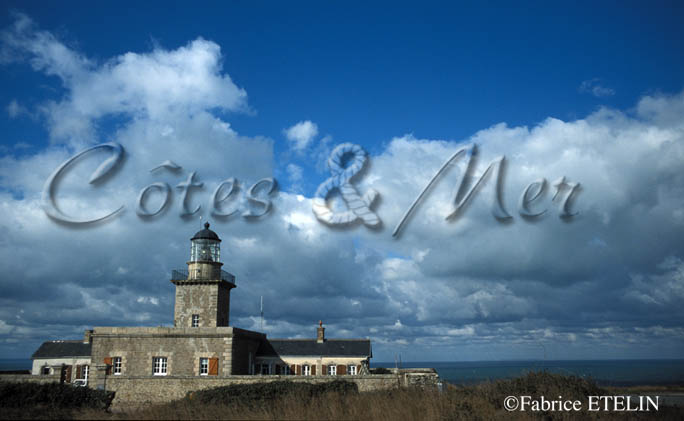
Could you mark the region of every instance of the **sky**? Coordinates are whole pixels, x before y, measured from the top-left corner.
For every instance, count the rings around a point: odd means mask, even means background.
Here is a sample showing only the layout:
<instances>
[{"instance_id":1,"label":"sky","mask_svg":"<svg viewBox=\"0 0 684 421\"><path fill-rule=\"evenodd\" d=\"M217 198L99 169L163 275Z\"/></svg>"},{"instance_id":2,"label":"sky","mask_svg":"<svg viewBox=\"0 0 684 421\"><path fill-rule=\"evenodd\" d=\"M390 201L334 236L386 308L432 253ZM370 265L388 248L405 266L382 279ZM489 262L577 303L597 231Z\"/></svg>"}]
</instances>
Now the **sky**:
<instances>
[{"instance_id":1,"label":"sky","mask_svg":"<svg viewBox=\"0 0 684 421\"><path fill-rule=\"evenodd\" d=\"M44 340L77 338L94 326L172 326L174 292L170 270L186 267L192 236L207 219L220 237L223 268L237 277L231 300L231 326L263 331L271 338L312 337L321 319L330 338L372 338L374 361L446 361L548 359L680 358L684 353L684 59L684 8L676 2L578 2L571 5L548 2L378 3L262 2L180 3L4 2L0 23L0 358L28 358ZM53 190L56 208L73 220L85 221L123 210L95 224L60 223L45 195L47 181L61 165L80 152L105 143L120 145L123 159L97 182L88 181L114 149L101 147L85 154L62 171ZM378 224L361 221L341 183L350 188ZM350 224L329 224L315 208L352 219ZM159 214L144 217L162 206L164 186L169 186L169 203ZM203 183L184 194L179 183ZM270 190L262 179L275 179L278 189ZM463 194L481 178L471 196ZM158 167L168 160L179 168ZM409 217L403 217L423 191ZM261 296L264 304L263 329L260 314Z\"/></svg>"}]
</instances>

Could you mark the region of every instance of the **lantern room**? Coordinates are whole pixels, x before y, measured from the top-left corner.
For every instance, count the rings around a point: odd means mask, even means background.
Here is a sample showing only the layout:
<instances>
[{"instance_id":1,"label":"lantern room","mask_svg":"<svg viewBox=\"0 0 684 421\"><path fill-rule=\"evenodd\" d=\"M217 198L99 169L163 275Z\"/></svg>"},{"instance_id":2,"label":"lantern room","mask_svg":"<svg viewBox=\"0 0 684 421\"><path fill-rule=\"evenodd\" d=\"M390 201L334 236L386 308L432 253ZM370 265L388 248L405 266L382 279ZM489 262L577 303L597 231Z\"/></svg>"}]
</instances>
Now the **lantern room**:
<instances>
[{"instance_id":1,"label":"lantern room","mask_svg":"<svg viewBox=\"0 0 684 421\"><path fill-rule=\"evenodd\" d=\"M191 240L191 253L190 262L209 262L220 263L220 244L221 240L215 232L209 229L210 225L209 222L206 222L203 229L197 232Z\"/></svg>"}]
</instances>

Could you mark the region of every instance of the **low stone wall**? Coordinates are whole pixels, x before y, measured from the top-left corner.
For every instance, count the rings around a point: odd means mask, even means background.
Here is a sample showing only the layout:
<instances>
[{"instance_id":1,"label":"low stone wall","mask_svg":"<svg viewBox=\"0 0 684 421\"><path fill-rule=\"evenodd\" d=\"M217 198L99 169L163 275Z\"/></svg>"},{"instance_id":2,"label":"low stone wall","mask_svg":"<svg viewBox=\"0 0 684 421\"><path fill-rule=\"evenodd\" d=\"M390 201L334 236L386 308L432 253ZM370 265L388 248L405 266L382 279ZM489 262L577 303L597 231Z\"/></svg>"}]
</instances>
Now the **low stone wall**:
<instances>
[{"instance_id":1,"label":"low stone wall","mask_svg":"<svg viewBox=\"0 0 684 421\"><path fill-rule=\"evenodd\" d=\"M385 375L331 376L282 376L278 375L260 376L239 376L211 377L207 376L197 377L168 376L162 377L138 377L108 376L105 385L106 390L116 392L113 405L117 406L133 404L137 405L145 403L162 403L183 398L190 391L207 389L237 384L247 384L268 382L282 380L297 382L322 383L337 380L349 381L357 384L359 391L364 392L397 388L402 386L402 377L395 374Z\"/></svg>"},{"instance_id":2,"label":"low stone wall","mask_svg":"<svg viewBox=\"0 0 684 421\"><path fill-rule=\"evenodd\" d=\"M298 382L321 383L342 380L352 382L356 384L360 392L365 392L392 389L402 387L420 387L437 388L440 381L435 369L404 369L392 370L392 374L381 374L346 376L308 376L274 375L263 376L245 375L226 376L222 377L212 376L107 376L103 387L108 391L116 391L113 406L136 405L152 403L164 403L183 398L190 391L201 390L237 384L250 384L276 381L280 380ZM17 382L25 381L43 383L60 382L60 375L5 374L0 376L0 381ZM92 382L89 387L96 387Z\"/></svg>"},{"instance_id":3,"label":"low stone wall","mask_svg":"<svg viewBox=\"0 0 684 421\"><path fill-rule=\"evenodd\" d=\"M401 387L437 388L441 391L442 384L437 372L434 368L409 368L405 369L391 368L383 368L388 372L398 377Z\"/></svg>"},{"instance_id":4,"label":"low stone wall","mask_svg":"<svg viewBox=\"0 0 684 421\"><path fill-rule=\"evenodd\" d=\"M0 374L0 381L13 382L28 382L45 383L60 382L60 374L52 375L43 375L21 374Z\"/></svg>"},{"instance_id":5,"label":"low stone wall","mask_svg":"<svg viewBox=\"0 0 684 421\"><path fill-rule=\"evenodd\" d=\"M416 372L410 371L404 372L400 374L402 379L403 386L407 387L411 387L430 388L437 387L441 390L441 382L436 371L432 370L431 372Z\"/></svg>"}]
</instances>

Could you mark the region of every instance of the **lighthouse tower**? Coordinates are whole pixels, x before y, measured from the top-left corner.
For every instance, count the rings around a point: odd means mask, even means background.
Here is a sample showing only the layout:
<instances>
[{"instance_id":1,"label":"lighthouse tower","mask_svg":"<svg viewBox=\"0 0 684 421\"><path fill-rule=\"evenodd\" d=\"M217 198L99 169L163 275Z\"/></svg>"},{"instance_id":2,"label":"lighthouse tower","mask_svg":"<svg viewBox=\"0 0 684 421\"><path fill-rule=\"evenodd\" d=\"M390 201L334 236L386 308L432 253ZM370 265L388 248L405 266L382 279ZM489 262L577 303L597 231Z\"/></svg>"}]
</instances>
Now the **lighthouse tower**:
<instances>
[{"instance_id":1,"label":"lighthouse tower","mask_svg":"<svg viewBox=\"0 0 684 421\"><path fill-rule=\"evenodd\" d=\"M191 240L191 248L190 259L187 263L188 270L174 270L171 281L176 287L174 317L174 326L180 328L229 326L230 290L236 287L234 276L221 269L223 265L220 261L220 246L221 240L215 232L209 229L210 225L207 221L202 230L198 231Z\"/></svg>"}]
</instances>

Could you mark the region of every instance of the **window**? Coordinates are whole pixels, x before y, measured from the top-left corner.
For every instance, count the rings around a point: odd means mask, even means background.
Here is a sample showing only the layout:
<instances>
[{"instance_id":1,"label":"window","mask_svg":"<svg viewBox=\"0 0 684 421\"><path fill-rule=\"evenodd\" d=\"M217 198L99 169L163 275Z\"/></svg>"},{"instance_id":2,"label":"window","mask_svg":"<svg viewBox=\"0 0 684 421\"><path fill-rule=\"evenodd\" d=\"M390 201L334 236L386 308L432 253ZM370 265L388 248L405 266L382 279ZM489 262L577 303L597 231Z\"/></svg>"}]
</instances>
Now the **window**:
<instances>
[{"instance_id":1,"label":"window","mask_svg":"<svg viewBox=\"0 0 684 421\"><path fill-rule=\"evenodd\" d=\"M356 365L348 365L347 368L347 373L350 375L356 375L357 373L356 369L357 369Z\"/></svg>"},{"instance_id":2,"label":"window","mask_svg":"<svg viewBox=\"0 0 684 421\"><path fill-rule=\"evenodd\" d=\"M217 240L205 239L197 239L191 241L191 261L195 262L200 261L207 261L220 262L220 247Z\"/></svg>"},{"instance_id":3,"label":"window","mask_svg":"<svg viewBox=\"0 0 684 421\"><path fill-rule=\"evenodd\" d=\"M290 373L290 367L287 365L278 365L276 368L276 374L287 375L291 374Z\"/></svg>"},{"instance_id":4,"label":"window","mask_svg":"<svg viewBox=\"0 0 684 421\"><path fill-rule=\"evenodd\" d=\"M302 375L306 376L310 376L311 374L311 369L310 365L303 365L302 368Z\"/></svg>"},{"instance_id":5,"label":"window","mask_svg":"<svg viewBox=\"0 0 684 421\"><path fill-rule=\"evenodd\" d=\"M82 368L82 378L87 382L89 375L89 367L88 365L84 365Z\"/></svg>"},{"instance_id":6,"label":"window","mask_svg":"<svg viewBox=\"0 0 684 421\"><path fill-rule=\"evenodd\" d=\"M156 375L166 375L167 373L167 357L154 357L153 360L153 374Z\"/></svg>"},{"instance_id":7,"label":"window","mask_svg":"<svg viewBox=\"0 0 684 421\"><path fill-rule=\"evenodd\" d=\"M49 366L46 366L42 367L42 374L45 375L50 375L50 371L51 371Z\"/></svg>"},{"instance_id":8,"label":"window","mask_svg":"<svg viewBox=\"0 0 684 421\"><path fill-rule=\"evenodd\" d=\"M192 327L199 327L199 315L197 314L193 314L192 317Z\"/></svg>"},{"instance_id":9,"label":"window","mask_svg":"<svg viewBox=\"0 0 684 421\"><path fill-rule=\"evenodd\" d=\"M329 365L328 368L328 375L334 376L337 375L337 366L335 365Z\"/></svg>"},{"instance_id":10,"label":"window","mask_svg":"<svg viewBox=\"0 0 684 421\"><path fill-rule=\"evenodd\" d=\"M262 363L261 365L261 369L260 371L262 375L269 375L271 374L270 369L270 364L266 363Z\"/></svg>"},{"instance_id":11,"label":"window","mask_svg":"<svg viewBox=\"0 0 684 421\"><path fill-rule=\"evenodd\" d=\"M121 375L122 371L122 358L120 357L114 357L113 360L113 374L116 375Z\"/></svg>"},{"instance_id":12,"label":"window","mask_svg":"<svg viewBox=\"0 0 684 421\"><path fill-rule=\"evenodd\" d=\"M209 359L207 358L200 358L200 375L208 375L209 371Z\"/></svg>"}]
</instances>

